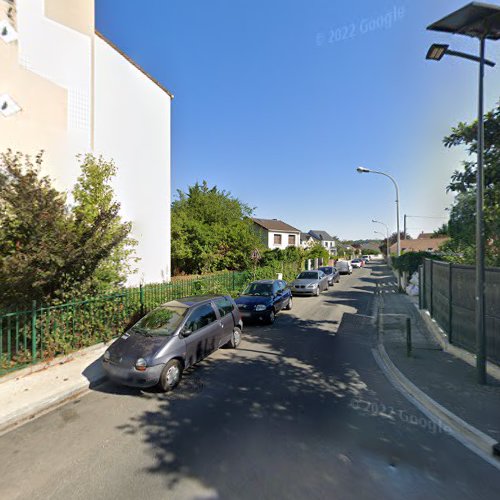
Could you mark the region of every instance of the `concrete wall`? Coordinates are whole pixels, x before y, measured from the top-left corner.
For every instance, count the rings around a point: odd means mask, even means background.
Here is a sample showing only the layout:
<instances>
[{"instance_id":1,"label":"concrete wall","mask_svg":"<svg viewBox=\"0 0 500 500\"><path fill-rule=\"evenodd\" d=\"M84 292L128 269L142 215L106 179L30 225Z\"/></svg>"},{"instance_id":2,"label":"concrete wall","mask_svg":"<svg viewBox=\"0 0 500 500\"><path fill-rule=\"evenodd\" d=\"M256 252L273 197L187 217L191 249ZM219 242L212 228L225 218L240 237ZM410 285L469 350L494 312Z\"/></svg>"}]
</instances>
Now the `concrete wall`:
<instances>
[{"instance_id":1,"label":"concrete wall","mask_svg":"<svg viewBox=\"0 0 500 500\"><path fill-rule=\"evenodd\" d=\"M18 40L9 44L0 41L0 94L8 93L21 108L20 112L6 118L0 116L0 150L13 149L35 156L42 148L45 152L42 174L52 177L56 189L70 191L80 171L76 155L89 152L114 160L119 170L114 187L123 218L133 222L133 235L139 242L136 253L141 260L137 265L141 270L129 279L129 284L136 284L141 280L152 282L170 279L170 96L129 60L94 33L94 0L17 0L16 26L19 36ZM7 2L0 0L0 18L6 18Z\"/></svg>"},{"instance_id":2,"label":"concrete wall","mask_svg":"<svg viewBox=\"0 0 500 500\"><path fill-rule=\"evenodd\" d=\"M137 253L141 260L139 273L130 279L131 283L143 280L148 283L170 278L170 97L144 74L100 38L95 37L95 133L94 148L96 152L114 160L119 168L115 184L115 191L122 204L122 216L133 223L133 235L139 242Z\"/></svg>"}]
</instances>

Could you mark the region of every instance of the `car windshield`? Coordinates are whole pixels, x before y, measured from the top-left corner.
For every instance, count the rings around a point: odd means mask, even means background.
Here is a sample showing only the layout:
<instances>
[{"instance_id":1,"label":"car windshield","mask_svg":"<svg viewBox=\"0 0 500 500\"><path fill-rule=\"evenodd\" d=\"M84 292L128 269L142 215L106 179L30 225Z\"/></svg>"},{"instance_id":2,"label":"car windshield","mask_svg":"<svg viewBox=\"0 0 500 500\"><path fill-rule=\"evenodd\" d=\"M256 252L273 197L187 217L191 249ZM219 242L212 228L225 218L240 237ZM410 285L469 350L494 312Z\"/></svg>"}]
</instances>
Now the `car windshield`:
<instances>
[{"instance_id":1,"label":"car windshield","mask_svg":"<svg viewBox=\"0 0 500 500\"><path fill-rule=\"evenodd\" d=\"M333 272L331 267L321 267L320 270L326 274L332 274L332 272Z\"/></svg>"},{"instance_id":2,"label":"car windshield","mask_svg":"<svg viewBox=\"0 0 500 500\"><path fill-rule=\"evenodd\" d=\"M297 279L318 279L318 273L316 272L303 272L298 275Z\"/></svg>"},{"instance_id":3,"label":"car windshield","mask_svg":"<svg viewBox=\"0 0 500 500\"><path fill-rule=\"evenodd\" d=\"M243 295L260 296L272 296L273 285L269 283L252 283L244 290Z\"/></svg>"},{"instance_id":4,"label":"car windshield","mask_svg":"<svg viewBox=\"0 0 500 500\"><path fill-rule=\"evenodd\" d=\"M162 306L152 311L145 316L137 323L132 327L132 331L145 335L164 336L170 336L175 332L186 315L188 308L169 306Z\"/></svg>"}]
</instances>

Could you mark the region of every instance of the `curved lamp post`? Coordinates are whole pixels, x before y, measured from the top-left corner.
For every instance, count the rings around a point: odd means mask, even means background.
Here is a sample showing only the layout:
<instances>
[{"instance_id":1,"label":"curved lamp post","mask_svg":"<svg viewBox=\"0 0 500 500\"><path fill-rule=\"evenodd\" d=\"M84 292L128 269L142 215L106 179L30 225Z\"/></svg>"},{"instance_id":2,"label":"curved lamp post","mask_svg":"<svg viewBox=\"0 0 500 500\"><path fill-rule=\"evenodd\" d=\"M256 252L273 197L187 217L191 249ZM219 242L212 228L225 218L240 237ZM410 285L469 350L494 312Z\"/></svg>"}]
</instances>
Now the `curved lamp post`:
<instances>
[{"instance_id":1,"label":"curved lamp post","mask_svg":"<svg viewBox=\"0 0 500 500\"><path fill-rule=\"evenodd\" d=\"M487 39L495 41L500 40L500 6L476 2L472 2L427 27L427 30L463 35L479 39L479 56L464 53L458 51L450 50L446 44L434 44L429 48L426 58L430 60L439 61L446 55L458 57L479 63L478 108L477 148L476 231L476 299L475 315L476 337L476 359L477 381L481 384L486 384L486 340L485 317L485 249L484 210L484 125L483 111L484 101L483 93L484 69L485 65L492 67L496 64L485 58L485 43Z\"/></svg>"},{"instance_id":2,"label":"curved lamp post","mask_svg":"<svg viewBox=\"0 0 500 500\"><path fill-rule=\"evenodd\" d=\"M397 183L394 178L390 175L386 173L369 169L362 167L358 167L357 170L360 173L370 173L382 175L388 178L393 182L396 192L396 206L397 228L397 256L399 257L401 254L400 229L400 223L399 218L400 220L399 209L399 188Z\"/></svg>"},{"instance_id":3,"label":"curved lamp post","mask_svg":"<svg viewBox=\"0 0 500 500\"><path fill-rule=\"evenodd\" d=\"M372 223L377 223L382 225L385 226L386 230L386 250L388 263L390 266L390 262L389 243L389 229L388 225L380 221L374 220L372 218Z\"/></svg>"}]
</instances>

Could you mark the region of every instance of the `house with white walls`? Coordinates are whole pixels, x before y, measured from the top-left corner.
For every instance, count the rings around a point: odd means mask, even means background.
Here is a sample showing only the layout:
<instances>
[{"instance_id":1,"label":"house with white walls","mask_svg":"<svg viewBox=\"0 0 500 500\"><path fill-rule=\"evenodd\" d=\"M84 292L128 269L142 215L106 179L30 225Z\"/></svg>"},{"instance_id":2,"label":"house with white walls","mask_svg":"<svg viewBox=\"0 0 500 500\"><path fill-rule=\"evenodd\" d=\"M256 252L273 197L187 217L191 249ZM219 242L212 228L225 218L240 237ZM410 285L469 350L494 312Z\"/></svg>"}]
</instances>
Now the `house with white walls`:
<instances>
[{"instance_id":1,"label":"house with white walls","mask_svg":"<svg viewBox=\"0 0 500 500\"><path fill-rule=\"evenodd\" d=\"M278 219L268 219L252 218L255 230L260 237L265 246L270 249L276 249L274 248L284 249L290 246L299 247L301 246L300 237L301 231Z\"/></svg>"},{"instance_id":2,"label":"house with white walls","mask_svg":"<svg viewBox=\"0 0 500 500\"><path fill-rule=\"evenodd\" d=\"M321 230L310 230L308 233L315 241L321 243L328 251L332 255L336 255L337 253L336 243L334 239L328 232Z\"/></svg>"},{"instance_id":3,"label":"house with white walls","mask_svg":"<svg viewBox=\"0 0 500 500\"><path fill-rule=\"evenodd\" d=\"M78 154L93 153L115 162L118 171L113 186L120 207L123 220L132 222L132 237L137 240L136 254L140 259L137 273L129 277L129 284L170 280L170 179L171 93L102 34L95 31L94 0L0 0L0 151L10 149L34 156L41 150L45 150L42 174L50 176L58 190L70 191L79 175Z\"/></svg>"}]
</instances>

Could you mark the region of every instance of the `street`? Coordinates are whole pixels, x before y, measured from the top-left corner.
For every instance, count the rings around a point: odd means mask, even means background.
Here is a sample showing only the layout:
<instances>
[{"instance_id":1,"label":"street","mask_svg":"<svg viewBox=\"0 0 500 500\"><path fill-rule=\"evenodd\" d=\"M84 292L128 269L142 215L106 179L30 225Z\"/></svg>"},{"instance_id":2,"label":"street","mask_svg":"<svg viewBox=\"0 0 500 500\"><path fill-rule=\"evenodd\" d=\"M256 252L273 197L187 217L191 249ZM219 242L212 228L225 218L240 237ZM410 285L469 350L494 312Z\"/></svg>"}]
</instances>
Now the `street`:
<instances>
[{"instance_id":1,"label":"street","mask_svg":"<svg viewBox=\"0 0 500 500\"><path fill-rule=\"evenodd\" d=\"M465 448L424 416L394 389L376 363L371 351L376 338L372 319L375 282L384 272L379 264L372 264L347 276L319 297L294 298L293 310L279 313L273 326L246 326L239 350L222 349L185 373L180 386L171 394L125 388L106 383L94 388L88 394L0 437L3 457L0 476L0 495L3 499L32 498L72 499L89 498L269 499L340 498L428 499L437 498L498 498L500 482L498 471Z\"/></svg>"}]
</instances>

